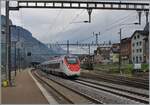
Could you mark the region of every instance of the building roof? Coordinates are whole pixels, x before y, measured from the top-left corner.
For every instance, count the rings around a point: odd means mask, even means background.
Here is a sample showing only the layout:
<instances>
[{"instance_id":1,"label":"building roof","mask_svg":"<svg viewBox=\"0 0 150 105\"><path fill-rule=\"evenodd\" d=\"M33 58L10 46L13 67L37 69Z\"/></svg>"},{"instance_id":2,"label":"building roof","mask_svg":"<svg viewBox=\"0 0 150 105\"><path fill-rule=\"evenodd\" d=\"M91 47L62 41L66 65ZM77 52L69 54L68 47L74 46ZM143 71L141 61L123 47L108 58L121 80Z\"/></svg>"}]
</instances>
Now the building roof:
<instances>
[{"instance_id":1,"label":"building roof","mask_svg":"<svg viewBox=\"0 0 150 105\"><path fill-rule=\"evenodd\" d=\"M148 36L149 34L150 33L143 30L137 30L132 34L131 38L131 40L133 36L137 33L138 33L144 36Z\"/></svg>"},{"instance_id":2,"label":"building roof","mask_svg":"<svg viewBox=\"0 0 150 105\"><path fill-rule=\"evenodd\" d=\"M121 43L114 43L111 45L119 45Z\"/></svg>"},{"instance_id":3,"label":"building roof","mask_svg":"<svg viewBox=\"0 0 150 105\"><path fill-rule=\"evenodd\" d=\"M135 34L136 33L140 33L140 34L145 36L149 36L149 21L145 26L143 30L137 30L132 34L131 38L132 40L132 38Z\"/></svg>"},{"instance_id":4,"label":"building roof","mask_svg":"<svg viewBox=\"0 0 150 105\"><path fill-rule=\"evenodd\" d=\"M124 42L131 41L131 37L128 37L121 39L121 42Z\"/></svg>"},{"instance_id":5,"label":"building roof","mask_svg":"<svg viewBox=\"0 0 150 105\"><path fill-rule=\"evenodd\" d=\"M117 48L111 48L111 51L114 53L119 53L119 49Z\"/></svg>"}]
</instances>

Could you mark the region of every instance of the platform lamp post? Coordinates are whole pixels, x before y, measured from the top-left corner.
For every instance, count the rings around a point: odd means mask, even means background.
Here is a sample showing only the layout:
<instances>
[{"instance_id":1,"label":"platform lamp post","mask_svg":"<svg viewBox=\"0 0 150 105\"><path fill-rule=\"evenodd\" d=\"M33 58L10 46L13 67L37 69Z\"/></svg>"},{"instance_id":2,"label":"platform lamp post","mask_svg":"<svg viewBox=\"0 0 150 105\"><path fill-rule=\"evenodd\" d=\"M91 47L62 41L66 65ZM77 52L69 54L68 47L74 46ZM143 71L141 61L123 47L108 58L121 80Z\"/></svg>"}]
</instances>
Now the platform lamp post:
<instances>
[{"instance_id":1,"label":"platform lamp post","mask_svg":"<svg viewBox=\"0 0 150 105\"><path fill-rule=\"evenodd\" d=\"M119 48L119 67L118 68L121 75L123 74L121 68L121 62L122 64L121 60L122 62L121 55L121 49L122 43L121 45L122 35L122 29L121 27L119 33L118 31L119 35L119 41L120 39ZM142 23L138 23L137 22L133 23L125 24L120 24L120 26L127 25L140 25Z\"/></svg>"},{"instance_id":2,"label":"platform lamp post","mask_svg":"<svg viewBox=\"0 0 150 105\"><path fill-rule=\"evenodd\" d=\"M14 54L14 65L15 75L15 77L17 73L16 72L16 45L17 41L12 41L12 46L14 46L14 51L15 49Z\"/></svg>"}]
</instances>

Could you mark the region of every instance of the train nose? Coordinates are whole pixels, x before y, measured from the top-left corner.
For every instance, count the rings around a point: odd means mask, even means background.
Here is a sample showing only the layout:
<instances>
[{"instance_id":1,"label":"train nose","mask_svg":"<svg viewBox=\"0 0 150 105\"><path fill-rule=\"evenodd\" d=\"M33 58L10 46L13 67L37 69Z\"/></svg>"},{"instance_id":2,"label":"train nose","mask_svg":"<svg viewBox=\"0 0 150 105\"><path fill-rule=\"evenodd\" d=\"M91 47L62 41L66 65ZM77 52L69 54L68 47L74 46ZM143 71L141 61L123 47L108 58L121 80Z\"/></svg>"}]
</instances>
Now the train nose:
<instances>
[{"instance_id":1,"label":"train nose","mask_svg":"<svg viewBox=\"0 0 150 105\"><path fill-rule=\"evenodd\" d=\"M69 69L72 71L79 71L80 69L80 67L78 66L69 66Z\"/></svg>"}]
</instances>

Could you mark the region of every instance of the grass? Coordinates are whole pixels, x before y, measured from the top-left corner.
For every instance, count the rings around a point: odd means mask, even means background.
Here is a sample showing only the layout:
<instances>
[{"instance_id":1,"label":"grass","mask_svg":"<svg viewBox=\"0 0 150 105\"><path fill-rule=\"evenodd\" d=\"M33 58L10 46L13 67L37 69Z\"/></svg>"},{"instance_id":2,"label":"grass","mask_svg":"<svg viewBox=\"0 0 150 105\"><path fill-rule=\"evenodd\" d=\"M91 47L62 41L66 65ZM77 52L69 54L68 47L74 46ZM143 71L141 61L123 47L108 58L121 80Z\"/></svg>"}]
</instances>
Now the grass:
<instances>
[{"instance_id":1,"label":"grass","mask_svg":"<svg viewBox=\"0 0 150 105\"><path fill-rule=\"evenodd\" d=\"M112 74L118 74L116 75L120 74L119 67L119 65L117 64L94 64L93 66L94 68L92 69L99 71ZM132 77L134 73L135 69L134 71L134 65L132 64L121 64L121 70L123 74L124 75L130 77ZM149 71L149 64L143 64L142 63L140 72L144 72L142 73L147 72ZM88 68L88 65L83 65L85 66L81 65L81 68L91 70L91 68Z\"/></svg>"},{"instance_id":2,"label":"grass","mask_svg":"<svg viewBox=\"0 0 150 105\"><path fill-rule=\"evenodd\" d=\"M118 64L95 64L94 66L94 70L99 70L105 72L111 73L113 74L116 73L114 74L119 73L120 73ZM121 70L123 73L124 74L130 76L133 74L133 69L134 71L133 67L134 69L133 64L122 64L121 66ZM142 67L141 72L148 72L149 68L149 65L147 64L142 64L141 67L141 69Z\"/></svg>"}]
</instances>

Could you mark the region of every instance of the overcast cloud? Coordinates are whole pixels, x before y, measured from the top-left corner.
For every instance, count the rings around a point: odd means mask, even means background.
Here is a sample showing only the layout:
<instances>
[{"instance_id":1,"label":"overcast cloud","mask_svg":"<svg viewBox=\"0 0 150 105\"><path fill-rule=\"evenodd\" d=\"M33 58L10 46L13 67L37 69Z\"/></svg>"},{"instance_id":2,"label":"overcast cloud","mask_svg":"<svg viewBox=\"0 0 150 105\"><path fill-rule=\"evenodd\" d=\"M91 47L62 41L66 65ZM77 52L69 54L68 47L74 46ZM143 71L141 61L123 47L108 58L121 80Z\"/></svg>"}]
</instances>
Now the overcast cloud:
<instances>
[{"instance_id":1,"label":"overcast cloud","mask_svg":"<svg viewBox=\"0 0 150 105\"><path fill-rule=\"evenodd\" d=\"M41 41L45 43L54 42L58 41L59 42L63 42L67 40L69 40L73 42L80 41L86 39L85 42L90 42L95 41L94 36L92 39L92 36L89 40L85 38L91 37L93 32L101 32L101 34L99 40L100 42L112 40L113 42L119 40L119 34L118 36L119 27L120 29L119 24L124 24L138 22L138 16L136 11L122 11L98 10L93 10L92 15L92 23L79 23L82 21L88 20L88 15L86 10L80 10L54 9L19 9L21 10L17 11L10 12L10 17L13 23L13 24L21 26L29 30L33 35L35 37ZM145 23L145 15L143 12L142 17L142 24L141 26L127 25L121 26L123 29L123 38L131 36L133 32L137 29L141 29L144 27ZM3 2L2 9L2 14L5 14L4 9L4 4Z\"/></svg>"}]
</instances>

